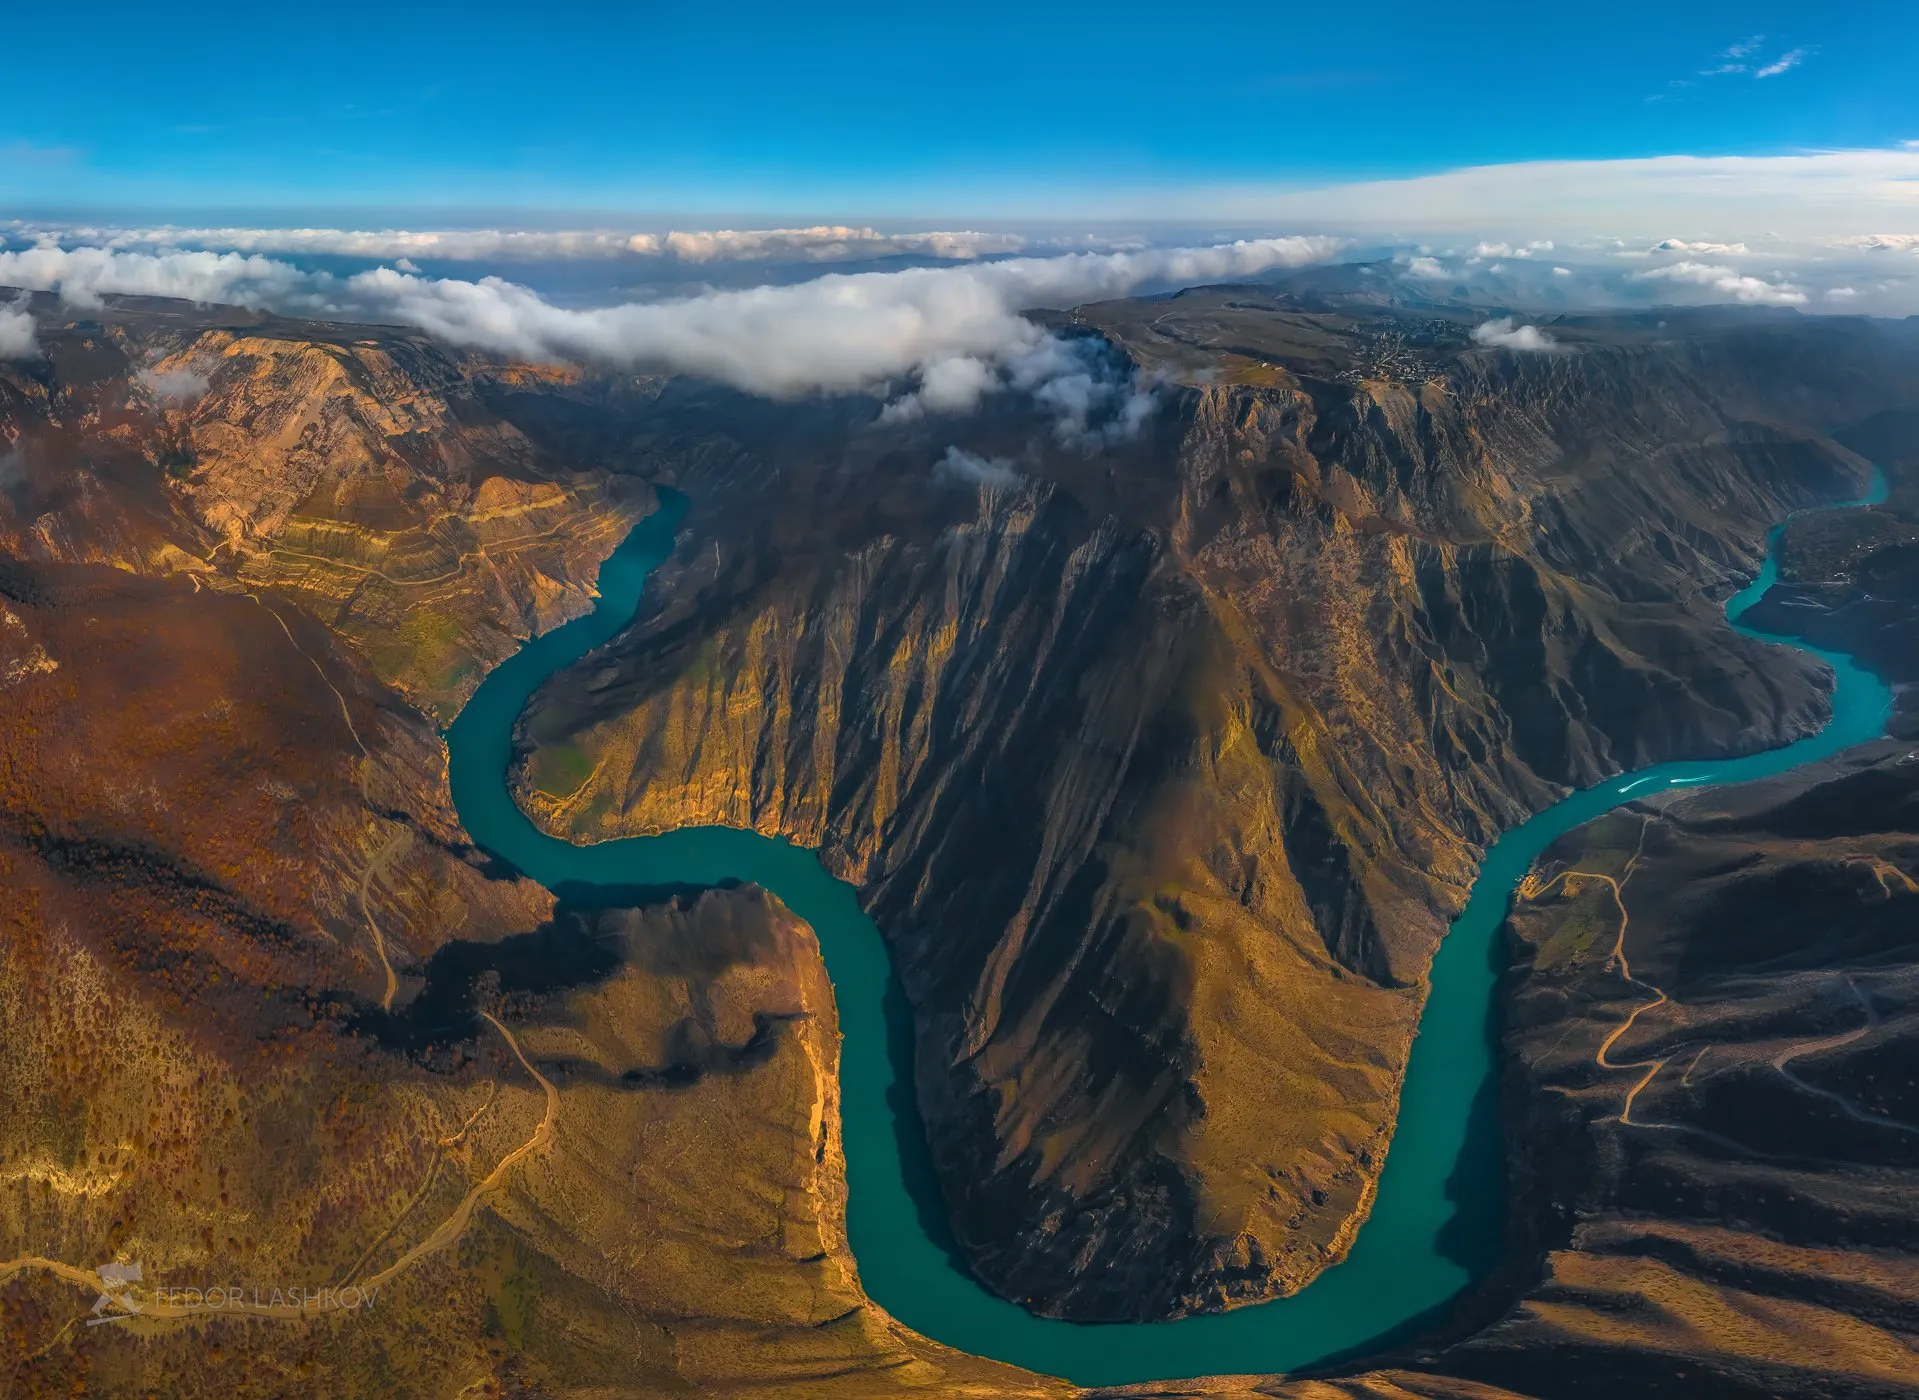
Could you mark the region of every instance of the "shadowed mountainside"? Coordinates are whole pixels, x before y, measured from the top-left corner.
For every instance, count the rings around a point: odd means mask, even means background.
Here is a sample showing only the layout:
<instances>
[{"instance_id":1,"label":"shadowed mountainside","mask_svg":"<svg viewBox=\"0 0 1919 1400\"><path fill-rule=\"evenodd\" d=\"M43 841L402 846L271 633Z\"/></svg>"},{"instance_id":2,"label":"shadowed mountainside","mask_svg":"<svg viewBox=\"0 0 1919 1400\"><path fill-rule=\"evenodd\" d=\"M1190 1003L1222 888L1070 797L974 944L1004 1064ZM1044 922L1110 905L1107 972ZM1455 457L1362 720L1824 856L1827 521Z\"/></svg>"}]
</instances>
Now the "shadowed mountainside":
<instances>
[{"instance_id":1,"label":"shadowed mountainside","mask_svg":"<svg viewBox=\"0 0 1919 1400\"><path fill-rule=\"evenodd\" d=\"M1867 511L1812 516L1792 523L1783 540L1781 582L1752 612L1754 624L1772 630L1790 629L1825 647L1847 651L1893 682L1898 699L1891 732L1906 738L1919 737L1919 411L1880 413L1838 436L1842 442L1886 467L1890 488L1888 501Z\"/></svg>"},{"instance_id":2,"label":"shadowed mountainside","mask_svg":"<svg viewBox=\"0 0 1919 1400\"><path fill-rule=\"evenodd\" d=\"M1894 1396L1919 1389L1919 1226L1912 1211L1919 1161L1919 1013L1919 767L1903 744L1881 743L1773 780L1619 811L1564 838L1537 867L1512 919L1506 1050L1519 1246L1544 1251L1543 1273L1504 1320L1436 1359L1439 1368L1543 1396Z\"/></svg>"},{"instance_id":3,"label":"shadowed mountainside","mask_svg":"<svg viewBox=\"0 0 1919 1400\"><path fill-rule=\"evenodd\" d=\"M816 843L887 933L918 1021L918 1090L958 1238L983 1279L1039 1312L1085 1318L1164 1316L1291 1292L1343 1253L1371 1200L1432 950L1493 833L1573 784L1671 756L1740 753L1802 734L1822 718L1819 668L1732 634L1719 602L1758 565L1765 529L1791 508L1856 490L1866 466L1812 426L1919 395L1919 364L1907 330L1849 322L1841 355L1796 319L1707 317L1662 333L1647 319L1569 324L1564 354L1520 356L1471 350L1462 321L1415 322L1425 361L1355 359L1406 321L1301 316L1250 303L1210 384L1172 392L1143 441L1087 461L999 430L1022 481L993 486L884 474L897 438L814 453L741 447L722 474L690 473L692 547L664 569L640 627L544 689L526 718L520 798L547 828L580 841L721 822ZM1076 312L1157 368L1137 323L1179 329L1183 297ZM1301 321L1358 368L1346 377L1292 355ZM1194 295L1207 319L1238 291Z\"/></svg>"}]
</instances>

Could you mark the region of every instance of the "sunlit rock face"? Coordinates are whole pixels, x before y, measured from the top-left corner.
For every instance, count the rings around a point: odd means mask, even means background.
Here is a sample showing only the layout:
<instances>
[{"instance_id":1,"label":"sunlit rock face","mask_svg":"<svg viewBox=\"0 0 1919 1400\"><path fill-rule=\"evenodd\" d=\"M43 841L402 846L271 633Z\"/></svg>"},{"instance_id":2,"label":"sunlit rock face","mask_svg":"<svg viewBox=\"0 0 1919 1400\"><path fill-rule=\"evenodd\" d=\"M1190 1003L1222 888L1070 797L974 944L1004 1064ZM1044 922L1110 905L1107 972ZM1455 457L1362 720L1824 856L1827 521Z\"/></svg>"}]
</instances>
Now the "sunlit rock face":
<instances>
[{"instance_id":1,"label":"sunlit rock face","mask_svg":"<svg viewBox=\"0 0 1919 1400\"><path fill-rule=\"evenodd\" d=\"M210 587L278 590L352 641L384 679L431 716L448 721L485 671L524 639L588 608L596 565L652 504L646 485L599 462L540 448L486 401L578 376L462 360L423 338L375 330L183 313L164 303L44 332L46 359L0 369L0 406L10 419L15 486L8 540L27 557L196 575Z\"/></svg>"},{"instance_id":2,"label":"sunlit rock face","mask_svg":"<svg viewBox=\"0 0 1919 1400\"><path fill-rule=\"evenodd\" d=\"M1067 1387L925 1343L864 1299L845 1240L834 1000L811 930L755 889L722 891L641 909L577 912L472 848L448 798L445 749L426 708L448 709L515 640L587 606L599 560L652 501L650 486L569 439L580 422L616 442L624 387L533 368L456 362L424 341L358 328L253 323L242 313L143 303L39 332L46 359L0 367L0 1156L0 1393L276 1395L658 1394L1058 1395ZM239 1286L247 1298L365 1283L377 1297L344 1317L208 1314L79 1327L110 1263L140 1264L141 1291ZM596 951L584 969L542 954L571 937ZM447 967L485 971L445 993Z\"/></svg>"},{"instance_id":3,"label":"sunlit rock face","mask_svg":"<svg viewBox=\"0 0 1919 1400\"><path fill-rule=\"evenodd\" d=\"M1082 312L1141 364L1183 376L1139 439L1087 459L1009 411L966 427L820 444L816 419L795 413L788 436L734 424L733 451L688 470L689 538L626 639L548 684L525 720L519 797L548 829L582 840L724 822L817 844L889 936L918 1020L918 1088L959 1239L984 1279L1039 1312L1082 1318L1158 1317L1291 1292L1343 1253L1366 1211L1388 1141L1429 957L1492 834L1573 784L1673 756L1744 753L1808 731L1825 715L1819 667L1732 634L1719 605L1759 565L1766 528L1792 508L1856 491L1867 467L1820 432L1912 390L1913 347L1863 323L1833 334L1780 321L1602 322L1564 331L1561 352L1520 356L1470 349L1466 325L1424 327L1421 357L1380 356L1377 319L1231 301L1224 292ZM974 455L1009 468L978 484L927 472L944 432L963 432ZM723 407L687 400L678 422L722 421Z\"/></svg>"}]
</instances>

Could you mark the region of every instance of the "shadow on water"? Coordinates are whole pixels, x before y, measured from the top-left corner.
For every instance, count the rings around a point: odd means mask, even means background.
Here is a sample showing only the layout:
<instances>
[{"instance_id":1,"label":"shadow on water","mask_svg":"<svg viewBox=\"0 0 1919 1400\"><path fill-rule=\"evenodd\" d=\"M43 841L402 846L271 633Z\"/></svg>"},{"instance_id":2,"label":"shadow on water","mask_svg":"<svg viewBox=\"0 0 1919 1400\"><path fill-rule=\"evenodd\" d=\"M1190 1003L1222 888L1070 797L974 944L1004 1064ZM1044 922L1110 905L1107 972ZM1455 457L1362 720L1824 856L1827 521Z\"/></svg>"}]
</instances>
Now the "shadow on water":
<instances>
[{"instance_id":1,"label":"shadow on water","mask_svg":"<svg viewBox=\"0 0 1919 1400\"><path fill-rule=\"evenodd\" d=\"M637 910L668 903L690 905L710 890L730 891L742 888L743 881L727 878L709 885L694 883L643 883L623 884L568 880L556 882L550 889L556 900L556 919L562 911L601 911L613 909Z\"/></svg>"},{"instance_id":2,"label":"shadow on water","mask_svg":"<svg viewBox=\"0 0 1919 1400\"><path fill-rule=\"evenodd\" d=\"M463 844L450 848L455 856L464 860L480 872L488 881L509 882L527 878L526 873L511 861L491 851L477 845Z\"/></svg>"},{"instance_id":3,"label":"shadow on water","mask_svg":"<svg viewBox=\"0 0 1919 1400\"><path fill-rule=\"evenodd\" d=\"M885 1093L904 1183L926 1238L943 1253L950 1268L969 1279L975 1278L957 1243L938 1178L915 1088L915 1028L912 1008L896 973L888 973L883 1010L887 1042L886 1051L895 1077Z\"/></svg>"},{"instance_id":4,"label":"shadow on water","mask_svg":"<svg viewBox=\"0 0 1919 1400\"><path fill-rule=\"evenodd\" d=\"M1507 1182L1501 1114L1500 1044L1503 1027L1501 1000L1496 991L1488 1000L1482 1031L1492 1071L1479 1083L1468 1110L1465 1139L1445 1183L1445 1195L1454 1210L1433 1237L1434 1250L1477 1278L1486 1275L1498 1261L1504 1248ZM1486 950L1487 974L1497 990L1506 967L1504 942L1499 933L1506 921L1503 913Z\"/></svg>"}]
</instances>

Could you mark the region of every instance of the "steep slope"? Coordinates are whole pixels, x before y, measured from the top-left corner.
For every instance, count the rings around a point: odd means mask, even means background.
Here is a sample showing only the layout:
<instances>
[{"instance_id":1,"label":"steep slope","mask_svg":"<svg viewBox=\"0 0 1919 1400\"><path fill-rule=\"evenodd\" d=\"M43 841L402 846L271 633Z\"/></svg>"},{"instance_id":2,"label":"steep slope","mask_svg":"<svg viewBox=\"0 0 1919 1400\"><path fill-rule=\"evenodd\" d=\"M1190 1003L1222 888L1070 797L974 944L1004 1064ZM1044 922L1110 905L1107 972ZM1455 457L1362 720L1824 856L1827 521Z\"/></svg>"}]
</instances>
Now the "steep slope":
<instances>
[{"instance_id":1,"label":"steep slope","mask_svg":"<svg viewBox=\"0 0 1919 1400\"><path fill-rule=\"evenodd\" d=\"M531 446L479 399L537 400L555 380L544 371L453 363L429 347L325 326L244 337L177 307L111 308L105 325L41 328L50 357L0 375L0 728L0 1364L0 1392L13 1395L453 1396L479 1394L1061 1395L1068 1388L927 1343L864 1300L844 1240L833 998L809 930L750 889L634 910L573 912L469 846L448 801L445 750L430 721L394 687L426 674L363 584L333 600L345 558L471 527L484 537L440 586L392 594L441 609L451 655L475 675L520 633L580 606L598 556L651 495L563 448ZM364 506L372 481L394 491L384 526L363 511L294 575L276 551L344 498ZM508 548L530 511L475 522L503 492L547 500L553 538ZM491 442L495 465L461 454Z\"/></svg>"},{"instance_id":2,"label":"steep slope","mask_svg":"<svg viewBox=\"0 0 1919 1400\"><path fill-rule=\"evenodd\" d=\"M1290 1292L1342 1253L1371 1199L1432 949L1493 832L1570 784L1670 755L1744 752L1802 732L1820 718L1820 675L1724 629L1716 602L1756 566L1766 526L1789 509L1860 485L1865 465L1792 421L1748 419L1745 380L1702 373L1692 346L1594 329L1577 353L1525 359L1468 351L1455 327L1442 379L1327 381L1270 362L1232 382L1176 393L1142 442L1091 462L1028 443L1021 485L978 488L905 475L911 448L742 453L696 486L691 538L640 628L544 690L527 717L521 799L547 828L584 841L714 821L817 843L888 934L918 1022L918 1088L959 1240L985 1280L1036 1310L1081 1318L1161 1316ZM1877 392L1903 393L1913 370L1901 360Z\"/></svg>"},{"instance_id":3,"label":"steep slope","mask_svg":"<svg viewBox=\"0 0 1919 1400\"><path fill-rule=\"evenodd\" d=\"M11 508L0 519L5 546L28 559L109 563L143 572L188 572L212 587L279 590L361 648L380 675L428 713L448 720L485 671L527 636L586 610L595 567L653 502L646 485L601 463L543 452L482 402L496 378L552 377L550 373L461 360L428 340L385 331L273 321L233 327L135 303L86 321L44 327L45 360L0 367L0 432L9 442Z\"/></svg>"},{"instance_id":4,"label":"steep slope","mask_svg":"<svg viewBox=\"0 0 1919 1400\"><path fill-rule=\"evenodd\" d=\"M1083 457L1003 403L973 423L874 428L871 403L760 404L699 385L597 379L453 358L411 337L142 304L43 332L45 363L1 367L0 849L9 958L0 994L0 1388L12 1393L422 1394L1057 1395L1070 1388L946 1351L901 1329L863 1297L843 1237L832 1001L808 930L750 889L627 910L563 909L463 844L431 723L514 638L580 607L599 555L650 496L622 467L694 494L690 540L629 637L552 686L530 715L522 791L544 820L579 836L722 819L819 840L888 932L919 1019L921 1085L957 1226L988 1278L1038 1307L1082 1316L1218 1306L1297 1285L1343 1247L1375 1179L1429 953L1487 835L1567 782L1678 750L1730 752L1791 734L1819 714L1820 677L1720 628L1715 600L1755 564L1764 527L1790 506L1854 488L1864 465L1814 432L1911 401L1912 367L1877 328L1562 326L1573 355L1525 361L1465 351L1461 329L1372 328L1366 355L1305 368L1241 331L1210 384L1168 391L1144 438ZM1346 1380L1227 1379L1131 1393L1474 1397L1685 1388L1700 1364L1731 1392L1894 1393L1883 1363L1910 1331L1902 1261L1859 1240L1904 1218L1857 1184L1885 1162L1833 1175L1680 1162L1668 1176L1708 1184L1676 1207L1638 1174L1632 1136L1546 1037L1605 1039L1618 988L1581 960L1541 963L1539 1041L1513 1042L1548 1178L1521 1199L1554 1278L1483 1342ZM1707 815L1668 870L1674 908L1699 887L1780 922L1800 894L1882 933L1911 826L1877 777L1777 815ZM1705 1108L1723 1137L1769 1116L1739 1095L1769 1078L1781 1016L1791 1073L1873 1113L1898 1077L1872 1058L1905 973L1873 965L1870 1035L1779 967L1725 962L1722 910L1682 936L1674 965L1726 1012L1728 1075ZM83 1328L103 1262L143 1259L149 1285L381 1282L376 1308L300 1322L196 1316ZM985 491L931 465L954 437L1026 479ZM1850 544L1801 578L1886 596ZM1601 892L1560 887L1520 920L1591 919ZM1568 1240L1564 1209L1611 1223ZM1734 862L1786 872L1743 889ZM1556 1116L1562 1078L1587 1117Z\"/></svg>"},{"instance_id":5,"label":"steep slope","mask_svg":"<svg viewBox=\"0 0 1919 1400\"><path fill-rule=\"evenodd\" d=\"M1889 1396L1919 1393L1919 1101L1912 1072L1919 1021L1919 768L1902 743L1877 743L1814 771L1615 813L1567 837L1541 861L1512 920L1506 1049L1520 1247L1544 1250L1543 1272L1502 1322L1435 1360L1441 1369L1543 1396Z\"/></svg>"},{"instance_id":6,"label":"steep slope","mask_svg":"<svg viewBox=\"0 0 1919 1400\"><path fill-rule=\"evenodd\" d=\"M1831 515L1818 514L1793 522L1783 538L1780 583L1751 613L1755 624L1771 630L1790 629L1823 646L1852 653L1895 685L1896 706L1891 732L1908 738L1919 737L1919 411L1879 413L1838 436L1885 468L1889 499L1870 510Z\"/></svg>"},{"instance_id":7,"label":"steep slope","mask_svg":"<svg viewBox=\"0 0 1919 1400\"><path fill-rule=\"evenodd\" d=\"M264 1395L662 1394L1059 1395L1066 1388L926 1343L864 1301L844 1238L833 997L809 930L752 890L632 911L558 912L538 886L489 874L450 818L437 739L297 611L94 566L0 568L0 1041L0 1390L9 1395ZM102 1265L139 1264L138 1287L108 1290ZM97 1295L112 1291L114 1325L82 1326ZM274 1299L320 1298L303 1317Z\"/></svg>"}]
</instances>

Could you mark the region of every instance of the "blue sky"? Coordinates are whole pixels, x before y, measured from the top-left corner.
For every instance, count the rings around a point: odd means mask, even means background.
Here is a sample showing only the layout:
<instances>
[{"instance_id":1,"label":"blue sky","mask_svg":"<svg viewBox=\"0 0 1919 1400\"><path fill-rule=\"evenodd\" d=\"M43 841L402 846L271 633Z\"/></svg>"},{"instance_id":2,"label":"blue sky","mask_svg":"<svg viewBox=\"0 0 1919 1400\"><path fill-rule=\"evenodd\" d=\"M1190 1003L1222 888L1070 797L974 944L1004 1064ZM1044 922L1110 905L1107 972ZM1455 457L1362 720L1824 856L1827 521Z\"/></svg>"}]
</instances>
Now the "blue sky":
<instances>
[{"instance_id":1,"label":"blue sky","mask_svg":"<svg viewBox=\"0 0 1919 1400\"><path fill-rule=\"evenodd\" d=\"M1514 161L1891 147L1919 137L1919 20L1910 7L1732 4L1258 6L1209 4L985 4L962 8L891 4L639 6L621 12L514 5L100 7L21 6L6 19L10 56L0 110L0 197L11 211L515 212L528 223L590 211L888 217L1090 216L1182 196L1223 187L1292 188Z\"/></svg>"}]
</instances>

